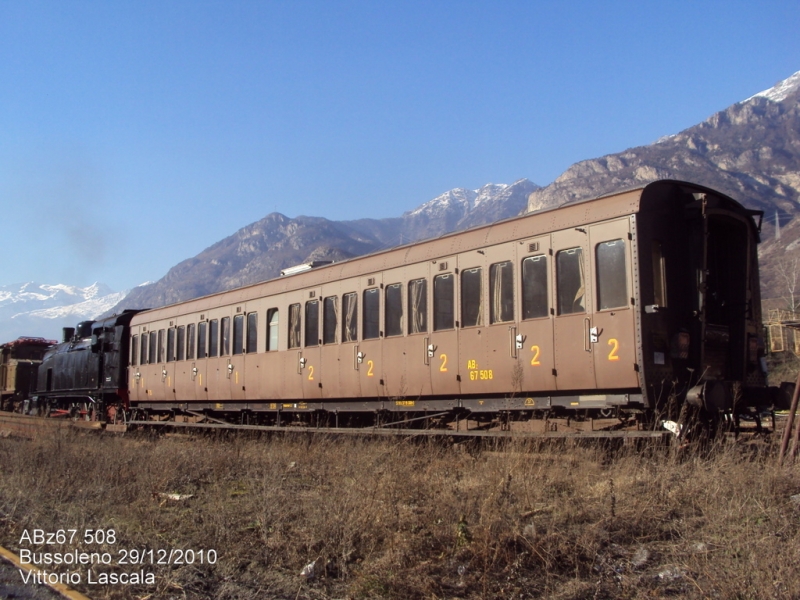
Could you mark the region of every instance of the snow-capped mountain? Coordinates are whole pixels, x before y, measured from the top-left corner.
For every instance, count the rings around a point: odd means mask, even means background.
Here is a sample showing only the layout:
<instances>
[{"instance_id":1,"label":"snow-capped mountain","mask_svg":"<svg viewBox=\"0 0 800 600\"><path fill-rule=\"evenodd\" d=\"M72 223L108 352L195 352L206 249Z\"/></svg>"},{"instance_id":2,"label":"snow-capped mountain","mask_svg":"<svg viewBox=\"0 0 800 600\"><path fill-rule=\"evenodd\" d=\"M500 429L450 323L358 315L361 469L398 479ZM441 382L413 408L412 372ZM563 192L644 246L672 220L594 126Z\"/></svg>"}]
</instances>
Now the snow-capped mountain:
<instances>
[{"instance_id":1,"label":"snow-capped mountain","mask_svg":"<svg viewBox=\"0 0 800 600\"><path fill-rule=\"evenodd\" d=\"M0 342L7 342L21 336L42 337L50 339L60 339L62 327L73 327L78 322L95 318L112 307L127 295L128 291L114 292L103 283L95 283L85 288L61 284L50 285L33 282L0 286Z\"/></svg>"}]
</instances>

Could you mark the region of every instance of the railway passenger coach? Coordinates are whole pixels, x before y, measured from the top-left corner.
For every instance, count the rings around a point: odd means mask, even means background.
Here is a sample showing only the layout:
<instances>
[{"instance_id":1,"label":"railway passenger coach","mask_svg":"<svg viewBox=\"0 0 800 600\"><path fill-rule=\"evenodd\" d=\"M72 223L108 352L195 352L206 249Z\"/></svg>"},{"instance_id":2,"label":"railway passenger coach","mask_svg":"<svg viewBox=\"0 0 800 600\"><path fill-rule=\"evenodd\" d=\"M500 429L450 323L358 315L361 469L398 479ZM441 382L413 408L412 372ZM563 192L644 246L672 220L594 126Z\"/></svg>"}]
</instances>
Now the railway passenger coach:
<instances>
[{"instance_id":1,"label":"railway passenger coach","mask_svg":"<svg viewBox=\"0 0 800 600\"><path fill-rule=\"evenodd\" d=\"M659 181L641 188L564 206L334 264L239 289L136 314L131 318L128 381L131 407L152 411L190 410L244 412L266 420L277 412L469 411L473 412L569 410L650 412L687 399L712 411L729 410L736 400L756 404L766 397L757 259L760 214L706 187L677 181Z\"/></svg>"}]
</instances>

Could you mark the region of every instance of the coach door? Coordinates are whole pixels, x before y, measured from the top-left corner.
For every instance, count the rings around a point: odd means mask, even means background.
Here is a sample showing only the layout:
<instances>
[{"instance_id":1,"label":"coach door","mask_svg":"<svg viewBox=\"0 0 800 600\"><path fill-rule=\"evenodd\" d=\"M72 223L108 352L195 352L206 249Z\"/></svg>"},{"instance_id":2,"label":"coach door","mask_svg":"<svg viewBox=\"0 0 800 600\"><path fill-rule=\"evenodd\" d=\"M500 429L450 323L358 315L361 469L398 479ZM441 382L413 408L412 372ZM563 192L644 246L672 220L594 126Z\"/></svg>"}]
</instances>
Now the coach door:
<instances>
[{"instance_id":1,"label":"coach door","mask_svg":"<svg viewBox=\"0 0 800 600\"><path fill-rule=\"evenodd\" d=\"M232 322L231 343L231 354L227 358L224 375L230 384L230 400L246 400L245 367L245 355L248 351L248 340L253 346L253 352L256 352L257 340L257 312L247 313L245 305L240 305L235 308Z\"/></svg>"},{"instance_id":2,"label":"coach door","mask_svg":"<svg viewBox=\"0 0 800 600\"><path fill-rule=\"evenodd\" d=\"M591 312L592 298L591 279L588 275L590 264L588 230L584 228L573 228L553 233L552 238L555 283L554 290L554 334L556 385L558 390L572 390L591 389L595 387L595 376L592 344L590 337L592 326Z\"/></svg>"},{"instance_id":3,"label":"coach door","mask_svg":"<svg viewBox=\"0 0 800 600\"><path fill-rule=\"evenodd\" d=\"M321 399L322 395L322 377L323 373L320 348L321 338L322 298L320 289L304 290L301 309L303 313L303 344L299 356L298 371L301 375L302 397L307 400Z\"/></svg>"},{"instance_id":4,"label":"coach door","mask_svg":"<svg viewBox=\"0 0 800 600\"><path fill-rule=\"evenodd\" d=\"M194 332L195 336L194 343L195 354L192 363L191 375L194 382L194 399L199 402L203 402L208 400L208 388L209 384L208 375L208 334L209 324L204 315L201 315ZM188 339L192 340L192 336Z\"/></svg>"},{"instance_id":5,"label":"coach door","mask_svg":"<svg viewBox=\"0 0 800 600\"><path fill-rule=\"evenodd\" d=\"M542 391L556 389L555 360L553 341L554 313L552 301L553 277L554 269L550 268L555 256L550 251L550 235L526 240L518 247L518 259L517 264L520 274L520 291L519 324L514 340L522 369L523 389L527 391Z\"/></svg>"},{"instance_id":6,"label":"coach door","mask_svg":"<svg viewBox=\"0 0 800 600\"><path fill-rule=\"evenodd\" d=\"M633 303L632 249L630 218L624 218L617 221L591 226L589 232L591 247L591 261L595 287L592 327L590 336L597 388L612 389L640 387L636 370L635 319Z\"/></svg>"},{"instance_id":7,"label":"coach door","mask_svg":"<svg viewBox=\"0 0 800 600\"><path fill-rule=\"evenodd\" d=\"M408 371L407 361L409 357L406 351L406 340L404 336L404 325L405 317L403 308L406 283L405 278L405 269L401 268L383 272L384 285L382 292L383 315L381 332L383 336L380 377L383 382L383 389L386 396L396 399L406 399L408 395L408 387L406 381L406 375Z\"/></svg>"},{"instance_id":8,"label":"coach door","mask_svg":"<svg viewBox=\"0 0 800 600\"><path fill-rule=\"evenodd\" d=\"M458 313L458 279L457 274L458 261L454 255L437 261L431 265L432 291L432 329L426 344L427 348L426 357L430 369L432 393L436 395L460 394L458 342L458 329L460 325Z\"/></svg>"},{"instance_id":9,"label":"coach door","mask_svg":"<svg viewBox=\"0 0 800 600\"><path fill-rule=\"evenodd\" d=\"M361 335L356 351L356 366L359 372L360 392L362 398L377 398L385 396L385 392L381 373L385 370L382 361L382 343L381 338L383 334L382 325L383 320L380 308L383 283L382 274L378 273L361 279Z\"/></svg>"},{"instance_id":10,"label":"coach door","mask_svg":"<svg viewBox=\"0 0 800 600\"><path fill-rule=\"evenodd\" d=\"M405 341L405 399L410 400L431 395L431 373L429 351L431 324L429 309L431 305L430 296L430 263L427 261L407 266L405 272L407 281L405 293L406 311L405 327L407 334Z\"/></svg>"}]
</instances>

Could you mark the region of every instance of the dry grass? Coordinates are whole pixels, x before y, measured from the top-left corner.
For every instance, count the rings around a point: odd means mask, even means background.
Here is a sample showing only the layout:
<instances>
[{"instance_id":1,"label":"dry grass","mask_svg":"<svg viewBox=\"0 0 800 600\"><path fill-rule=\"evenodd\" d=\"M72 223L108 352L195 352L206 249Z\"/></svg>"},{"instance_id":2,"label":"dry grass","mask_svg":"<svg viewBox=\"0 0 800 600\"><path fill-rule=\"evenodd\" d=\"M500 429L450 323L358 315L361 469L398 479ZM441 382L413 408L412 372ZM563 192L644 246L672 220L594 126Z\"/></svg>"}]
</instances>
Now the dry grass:
<instances>
[{"instance_id":1,"label":"dry grass","mask_svg":"<svg viewBox=\"0 0 800 600\"><path fill-rule=\"evenodd\" d=\"M466 450L427 441L273 437L269 439L215 438L117 438L67 434L38 442L0 439L0 534L3 544L16 549L22 529L114 528L120 536L116 548L167 548L214 549L220 554L217 565L156 566L157 586L118 586L83 588L93 598L611 598L800 598L800 506L789 498L800 492L800 467L774 467L774 443L728 444L702 456L675 456L661 447L615 452L569 444ZM316 574L310 581L299 575L304 566L316 559ZM158 493L193 494L189 500L170 501Z\"/></svg>"}]
</instances>

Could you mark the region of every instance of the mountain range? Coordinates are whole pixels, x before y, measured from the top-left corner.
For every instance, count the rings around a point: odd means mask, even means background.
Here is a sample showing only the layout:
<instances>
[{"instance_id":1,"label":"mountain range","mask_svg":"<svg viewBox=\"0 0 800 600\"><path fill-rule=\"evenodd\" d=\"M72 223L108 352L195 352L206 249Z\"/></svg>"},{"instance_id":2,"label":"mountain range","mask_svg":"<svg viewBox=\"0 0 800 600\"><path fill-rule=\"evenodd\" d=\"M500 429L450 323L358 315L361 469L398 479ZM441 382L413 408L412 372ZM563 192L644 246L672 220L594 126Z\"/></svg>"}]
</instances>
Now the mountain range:
<instances>
[{"instance_id":1,"label":"mountain range","mask_svg":"<svg viewBox=\"0 0 800 600\"><path fill-rule=\"evenodd\" d=\"M11 329L30 335L56 336L62 326L128 308L152 308L277 277L282 269L311 260L342 260L404 243L429 238L517 215L645 184L656 179L669 178L693 181L724 192L748 206L765 211L759 256L762 279L762 296L767 306L782 306L800 294L800 221L796 218L800 204L800 71L772 87L720 111L699 124L646 145L575 163L545 188L523 178L511 184L488 184L477 190L455 188L395 218L336 221L310 216L292 218L273 212L173 267L162 279L115 295L99 284L82 289L61 285L48 286L34 283L0 287L0 340L11 339Z\"/></svg>"},{"instance_id":2,"label":"mountain range","mask_svg":"<svg viewBox=\"0 0 800 600\"><path fill-rule=\"evenodd\" d=\"M50 285L33 282L0 286L0 343L10 341L20 336L52 338L60 338L62 327L74 327L77 322L92 319L112 308L128 295L128 291L113 292L105 285L99 282L84 288L62 284Z\"/></svg>"}]
</instances>

